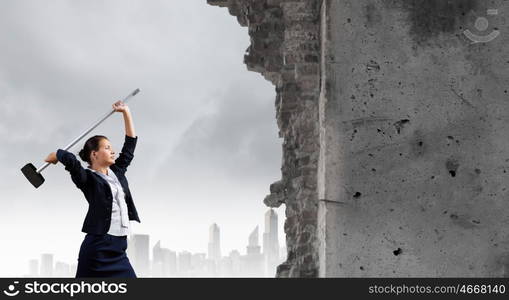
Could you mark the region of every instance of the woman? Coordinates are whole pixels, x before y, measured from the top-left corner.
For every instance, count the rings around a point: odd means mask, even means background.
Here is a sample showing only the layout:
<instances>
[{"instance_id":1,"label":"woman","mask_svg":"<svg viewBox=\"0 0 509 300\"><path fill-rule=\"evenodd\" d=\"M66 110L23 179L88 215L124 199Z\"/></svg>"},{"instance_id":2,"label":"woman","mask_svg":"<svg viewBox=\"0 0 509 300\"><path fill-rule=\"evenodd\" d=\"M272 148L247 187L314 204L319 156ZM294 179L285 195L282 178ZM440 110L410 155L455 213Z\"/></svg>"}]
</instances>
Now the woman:
<instances>
[{"instance_id":1,"label":"woman","mask_svg":"<svg viewBox=\"0 0 509 300\"><path fill-rule=\"evenodd\" d=\"M88 139L79 154L82 160L88 162L89 166L85 170L73 153L60 149L49 154L45 161L55 164L60 161L70 173L72 181L84 194L89 206L87 214L81 231L87 233L80 247L76 277L137 277L125 252L127 248L127 236L129 232L129 220L140 222L129 188L127 179L125 175L127 168L132 160L137 140L135 133L131 114L128 106L121 101L117 101L112 105L114 110L123 114L126 132L124 145L117 159L114 158L115 153L108 139L104 136L97 135Z\"/></svg>"}]
</instances>

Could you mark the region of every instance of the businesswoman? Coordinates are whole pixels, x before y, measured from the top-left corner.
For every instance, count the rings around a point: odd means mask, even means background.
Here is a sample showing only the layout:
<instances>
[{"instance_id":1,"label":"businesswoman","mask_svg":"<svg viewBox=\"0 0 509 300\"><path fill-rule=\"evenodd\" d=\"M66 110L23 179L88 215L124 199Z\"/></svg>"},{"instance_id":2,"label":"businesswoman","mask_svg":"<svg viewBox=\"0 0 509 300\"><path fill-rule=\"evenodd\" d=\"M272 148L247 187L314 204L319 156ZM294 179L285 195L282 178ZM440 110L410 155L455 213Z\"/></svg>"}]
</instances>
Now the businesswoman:
<instances>
[{"instance_id":1,"label":"businesswoman","mask_svg":"<svg viewBox=\"0 0 509 300\"><path fill-rule=\"evenodd\" d=\"M88 139L79 154L80 158L90 165L84 169L73 153L60 149L49 154L45 161L55 164L60 161L71 175L71 179L78 189L82 191L89 205L82 229L86 235L80 247L76 277L137 277L126 254L127 244L127 236L129 232L129 220L140 222L127 181L125 174L134 156L134 152L137 140L129 107L121 101L117 101L112 106L114 110L123 114L126 134L125 139L121 152L116 160L114 158L115 152L109 140L104 136L97 135Z\"/></svg>"}]
</instances>

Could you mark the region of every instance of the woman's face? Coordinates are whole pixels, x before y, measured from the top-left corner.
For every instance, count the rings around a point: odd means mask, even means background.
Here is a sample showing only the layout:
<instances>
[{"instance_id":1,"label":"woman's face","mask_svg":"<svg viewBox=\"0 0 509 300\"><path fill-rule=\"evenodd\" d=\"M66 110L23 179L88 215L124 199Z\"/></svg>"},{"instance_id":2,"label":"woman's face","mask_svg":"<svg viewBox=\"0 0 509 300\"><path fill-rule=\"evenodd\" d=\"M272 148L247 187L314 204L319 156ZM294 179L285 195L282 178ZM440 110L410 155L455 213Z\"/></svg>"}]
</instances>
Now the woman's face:
<instances>
[{"instance_id":1,"label":"woman's face","mask_svg":"<svg viewBox=\"0 0 509 300\"><path fill-rule=\"evenodd\" d=\"M112 146L109 141L109 140L103 138L100 142L98 151L93 151L91 152L91 156L92 162L96 164L96 165L107 166L113 165L115 162L115 156L114 158L115 153Z\"/></svg>"}]
</instances>

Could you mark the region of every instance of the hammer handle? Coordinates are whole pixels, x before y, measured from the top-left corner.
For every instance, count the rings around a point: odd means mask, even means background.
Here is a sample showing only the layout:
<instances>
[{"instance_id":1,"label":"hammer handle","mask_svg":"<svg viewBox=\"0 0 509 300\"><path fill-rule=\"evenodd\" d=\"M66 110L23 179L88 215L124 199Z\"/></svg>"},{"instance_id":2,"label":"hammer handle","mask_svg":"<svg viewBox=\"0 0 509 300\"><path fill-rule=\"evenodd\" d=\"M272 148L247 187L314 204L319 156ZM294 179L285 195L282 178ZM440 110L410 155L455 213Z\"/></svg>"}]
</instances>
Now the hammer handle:
<instances>
[{"instance_id":1,"label":"hammer handle","mask_svg":"<svg viewBox=\"0 0 509 300\"><path fill-rule=\"evenodd\" d=\"M97 121L71 142L66 146L62 149L64 150L68 150L78 142L85 136L98 126L114 113L115 111L113 108L112 110L105 114L102 118ZM136 89L126 97L123 100L124 103L128 103L129 99L138 94L140 90ZM39 168L37 169L37 173L41 173L44 169L50 165L51 164L47 162Z\"/></svg>"}]
</instances>

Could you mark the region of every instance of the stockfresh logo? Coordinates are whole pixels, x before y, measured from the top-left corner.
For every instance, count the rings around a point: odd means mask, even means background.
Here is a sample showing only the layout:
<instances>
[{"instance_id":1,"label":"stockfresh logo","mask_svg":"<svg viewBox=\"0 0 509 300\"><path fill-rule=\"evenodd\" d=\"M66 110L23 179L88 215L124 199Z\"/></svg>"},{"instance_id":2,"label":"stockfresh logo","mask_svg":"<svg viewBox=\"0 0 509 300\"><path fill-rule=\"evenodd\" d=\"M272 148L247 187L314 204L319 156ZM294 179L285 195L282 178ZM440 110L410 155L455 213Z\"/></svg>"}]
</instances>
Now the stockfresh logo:
<instances>
[{"instance_id":1,"label":"stockfresh logo","mask_svg":"<svg viewBox=\"0 0 509 300\"><path fill-rule=\"evenodd\" d=\"M9 284L7 288L3 292L6 296L13 297L21 293L26 294L66 294L72 297L79 294L127 294L127 283L113 283L103 282L89 283L81 281L82 282L51 282L30 281L25 283L18 288L19 281L14 281L13 284Z\"/></svg>"},{"instance_id":2,"label":"stockfresh logo","mask_svg":"<svg viewBox=\"0 0 509 300\"><path fill-rule=\"evenodd\" d=\"M3 291L5 295L12 297L17 295L21 292L18 290L16 290L16 285L19 284L19 281L14 281L14 284L10 284L7 288L8 289Z\"/></svg>"}]
</instances>

